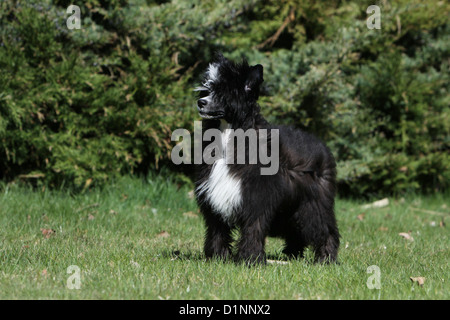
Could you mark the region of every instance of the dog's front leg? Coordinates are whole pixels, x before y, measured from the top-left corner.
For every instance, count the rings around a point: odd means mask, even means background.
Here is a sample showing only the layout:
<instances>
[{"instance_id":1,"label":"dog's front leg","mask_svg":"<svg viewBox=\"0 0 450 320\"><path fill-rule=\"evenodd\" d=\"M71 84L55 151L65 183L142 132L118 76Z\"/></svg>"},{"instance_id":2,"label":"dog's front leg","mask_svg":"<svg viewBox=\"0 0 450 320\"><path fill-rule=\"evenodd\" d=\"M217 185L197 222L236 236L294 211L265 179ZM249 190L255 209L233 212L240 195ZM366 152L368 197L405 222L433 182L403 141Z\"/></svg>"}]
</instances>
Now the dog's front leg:
<instances>
[{"instance_id":1,"label":"dog's front leg","mask_svg":"<svg viewBox=\"0 0 450 320\"><path fill-rule=\"evenodd\" d=\"M230 226L222 221L217 215L210 211L206 212L203 212L204 216L206 229L206 233L204 245L204 251L206 258L210 258L215 257L225 260L231 255L231 245L232 239Z\"/></svg>"},{"instance_id":2,"label":"dog's front leg","mask_svg":"<svg viewBox=\"0 0 450 320\"><path fill-rule=\"evenodd\" d=\"M264 222L262 218L257 218L252 221L248 221L243 225L241 227L241 236L238 245L238 250L236 258L237 262L244 262L248 264L262 263L265 264L266 262L265 252L264 250L265 244L266 230Z\"/></svg>"}]
</instances>

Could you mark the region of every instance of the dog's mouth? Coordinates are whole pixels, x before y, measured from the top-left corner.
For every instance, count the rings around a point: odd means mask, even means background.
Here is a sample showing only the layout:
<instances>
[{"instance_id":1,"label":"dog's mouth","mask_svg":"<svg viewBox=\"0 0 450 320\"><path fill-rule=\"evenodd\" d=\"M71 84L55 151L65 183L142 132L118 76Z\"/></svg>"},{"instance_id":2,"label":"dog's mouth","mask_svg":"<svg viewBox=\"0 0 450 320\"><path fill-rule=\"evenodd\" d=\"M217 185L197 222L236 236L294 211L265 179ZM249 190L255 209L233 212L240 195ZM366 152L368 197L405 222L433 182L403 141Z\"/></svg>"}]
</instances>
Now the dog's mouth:
<instances>
[{"instance_id":1,"label":"dog's mouth","mask_svg":"<svg viewBox=\"0 0 450 320\"><path fill-rule=\"evenodd\" d=\"M199 110L199 115L204 119L220 119L224 117L224 113L221 112L207 113L200 111Z\"/></svg>"}]
</instances>

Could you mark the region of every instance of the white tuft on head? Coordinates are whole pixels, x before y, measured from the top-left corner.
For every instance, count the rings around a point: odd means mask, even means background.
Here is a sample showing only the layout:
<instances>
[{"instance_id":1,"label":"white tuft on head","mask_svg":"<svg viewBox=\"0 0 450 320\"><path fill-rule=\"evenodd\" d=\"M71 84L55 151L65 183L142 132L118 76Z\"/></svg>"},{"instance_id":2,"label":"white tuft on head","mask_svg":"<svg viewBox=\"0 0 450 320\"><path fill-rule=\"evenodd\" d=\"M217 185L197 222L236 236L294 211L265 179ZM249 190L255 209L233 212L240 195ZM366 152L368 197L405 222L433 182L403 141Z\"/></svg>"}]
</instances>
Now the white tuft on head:
<instances>
[{"instance_id":1,"label":"white tuft on head","mask_svg":"<svg viewBox=\"0 0 450 320\"><path fill-rule=\"evenodd\" d=\"M208 70L208 74L209 78L211 81L215 81L217 80L219 76L219 72L218 65L216 64L210 64Z\"/></svg>"},{"instance_id":2,"label":"white tuft on head","mask_svg":"<svg viewBox=\"0 0 450 320\"><path fill-rule=\"evenodd\" d=\"M217 64L210 63L208 68L207 71L207 78L205 82L204 81L203 86L209 89L211 84L219 79L219 69Z\"/></svg>"}]
</instances>

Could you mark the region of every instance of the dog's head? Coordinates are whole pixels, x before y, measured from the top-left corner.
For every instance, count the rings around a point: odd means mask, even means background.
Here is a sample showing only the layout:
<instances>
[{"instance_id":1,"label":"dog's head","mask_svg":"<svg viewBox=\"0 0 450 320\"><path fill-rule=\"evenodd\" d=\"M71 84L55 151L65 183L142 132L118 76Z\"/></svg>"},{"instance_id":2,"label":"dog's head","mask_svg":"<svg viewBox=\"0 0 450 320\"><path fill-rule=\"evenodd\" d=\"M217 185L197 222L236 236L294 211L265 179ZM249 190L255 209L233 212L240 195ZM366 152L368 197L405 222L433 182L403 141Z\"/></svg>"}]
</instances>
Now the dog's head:
<instances>
[{"instance_id":1,"label":"dog's head","mask_svg":"<svg viewBox=\"0 0 450 320\"><path fill-rule=\"evenodd\" d=\"M257 106L256 102L259 96L259 90L260 86L263 81L263 69L262 65L249 66L246 60L239 64L231 61L219 54L215 62L211 63L208 68L201 86L194 90L199 91L198 110L201 117L205 119L223 119L230 123L239 118L244 118L253 113L253 109Z\"/></svg>"}]
</instances>

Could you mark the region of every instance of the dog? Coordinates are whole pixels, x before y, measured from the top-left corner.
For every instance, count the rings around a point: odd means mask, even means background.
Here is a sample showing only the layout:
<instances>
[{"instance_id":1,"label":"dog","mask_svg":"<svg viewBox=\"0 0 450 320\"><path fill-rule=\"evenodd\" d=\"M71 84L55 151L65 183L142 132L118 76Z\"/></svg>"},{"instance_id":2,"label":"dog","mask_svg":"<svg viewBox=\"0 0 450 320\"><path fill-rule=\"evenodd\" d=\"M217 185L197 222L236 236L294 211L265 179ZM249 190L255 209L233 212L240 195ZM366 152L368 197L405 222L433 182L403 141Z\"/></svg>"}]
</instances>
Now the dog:
<instances>
[{"instance_id":1,"label":"dog","mask_svg":"<svg viewBox=\"0 0 450 320\"><path fill-rule=\"evenodd\" d=\"M204 253L207 258L217 257L224 260L233 257L238 261L252 263L266 263L265 240L267 236L279 237L285 240L284 253L293 258L302 258L306 247L311 246L315 256L315 262L328 263L336 261L340 241L340 237L334 212L334 206L336 190L336 164L332 154L325 144L313 135L298 129L285 126L270 125L260 113L260 107L257 102L263 80L263 66L259 64L252 66L244 59L240 64L229 60L219 53L216 60L210 63L201 86L195 89L199 92L197 106L204 132L209 129L221 130L225 150L230 129L254 130L261 141L263 129L272 133L265 135L268 147L274 147L273 132L278 132L279 168L275 174L261 175L261 168L266 167L259 158L255 163L227 163L225 151L211 164L202 163L197 166L197 180L195 186L196 198L206 226ZM240 238L234 251L232 233L234 229L240 230ZM246 157L250 156L249 147L245 146ZM208 143L203 141L202 146L204 151Z\"/></svg>"}]
</instances>

